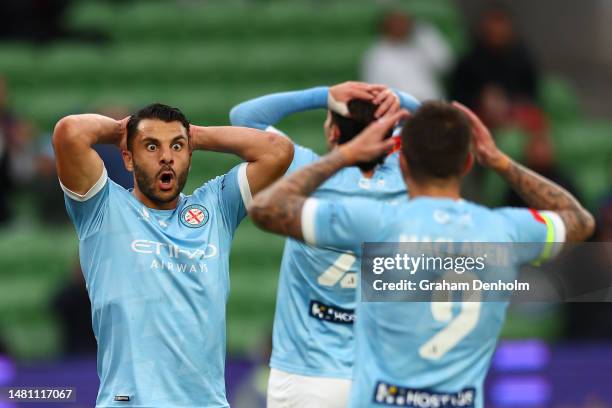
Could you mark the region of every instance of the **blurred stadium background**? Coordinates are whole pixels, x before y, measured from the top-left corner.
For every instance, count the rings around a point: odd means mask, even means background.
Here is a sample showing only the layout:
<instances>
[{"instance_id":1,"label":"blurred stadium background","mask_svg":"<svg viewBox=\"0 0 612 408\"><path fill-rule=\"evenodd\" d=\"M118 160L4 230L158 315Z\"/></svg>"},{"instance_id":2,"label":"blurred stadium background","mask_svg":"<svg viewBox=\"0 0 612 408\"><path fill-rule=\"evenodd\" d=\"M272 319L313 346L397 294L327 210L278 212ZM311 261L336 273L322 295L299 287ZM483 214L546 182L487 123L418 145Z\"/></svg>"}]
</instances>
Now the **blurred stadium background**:
<instances>
[{"instance_id":1,"label":"blurred stadium background","mask_svg":"<svg viewBox=\"0 0 612 408\"><path fill-rule=\"evenodd\" d=\"M329 84L360 78L360 63L365 52L376 40L382 15L388 3L368 1L172 1L34 0L2 2L0 38L0 116L2 131L0 135L0 209L6 203L0 228L0 385L81 385L78 406L93 406L97 384L91 338L88 304L78 272L76 235L63 214L63 200L54 174L50 138L54 123L65 114L96 111L120 117L154 100L180 107L194 124L228 125L228 112L235 104L262 94ZM599 231L598 240L610 240L612 113L612 4L607 0L589 0L584 2L544 0L536 2L524 0L507 3L520 34L537 63L539 76L535 106L547 116L556 164L589 208L608 223L607 230ZM493 407L612 406L612 309L605 304L516 306L511 311L489 381L488 399ZM255 407L265 387L265 368L274 308L277 277L283 239L260 232L247 220L236 235L231 257L231 292L228 308L228 386L236 407ZM405 0L392 5L437 28L457 61L471 48L471 31L486 0ZM277 126L299 143L323 153L325 146L321 130L324 111L296 115ZM237 161L229 156L197 152L185 192L191 192L198 184L228 170ZM521 126L501 126L495 137L516 157L526 161L529 137ZM478 185L480 198L490 206L505 203L507 192L499 180L486 174ZM443 89L450 89L451 74L442 76Z\"/></svg>"}]
</instances>

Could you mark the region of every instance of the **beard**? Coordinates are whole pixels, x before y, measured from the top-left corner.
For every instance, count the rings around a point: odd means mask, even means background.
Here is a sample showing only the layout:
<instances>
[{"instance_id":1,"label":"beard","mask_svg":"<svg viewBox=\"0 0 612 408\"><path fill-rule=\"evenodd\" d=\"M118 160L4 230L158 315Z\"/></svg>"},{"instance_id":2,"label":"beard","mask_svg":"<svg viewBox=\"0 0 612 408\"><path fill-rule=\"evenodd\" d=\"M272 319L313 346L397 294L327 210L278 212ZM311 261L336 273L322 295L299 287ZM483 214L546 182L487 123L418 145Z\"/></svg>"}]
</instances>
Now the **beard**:
<instances>
[{"instance_id":1,"label":"beard","mask_svg":"<svg viewBox=\"0 0 612 408\"><path fill-rule=\"evenodd\" d=\"M188 174L188 170L187 169L179 173L175 173L175 177L176 181L173 189L169 191L159 191L157 188L157 184L158 178L161 172L172 168L169 167L162 167L157 173L152 175L148 173L140 167L134 162L134 173L137 185L140 191L145 196L152 202L159 205L171 202L179 195L185 186Z\"/></svg>"}]
</instances>

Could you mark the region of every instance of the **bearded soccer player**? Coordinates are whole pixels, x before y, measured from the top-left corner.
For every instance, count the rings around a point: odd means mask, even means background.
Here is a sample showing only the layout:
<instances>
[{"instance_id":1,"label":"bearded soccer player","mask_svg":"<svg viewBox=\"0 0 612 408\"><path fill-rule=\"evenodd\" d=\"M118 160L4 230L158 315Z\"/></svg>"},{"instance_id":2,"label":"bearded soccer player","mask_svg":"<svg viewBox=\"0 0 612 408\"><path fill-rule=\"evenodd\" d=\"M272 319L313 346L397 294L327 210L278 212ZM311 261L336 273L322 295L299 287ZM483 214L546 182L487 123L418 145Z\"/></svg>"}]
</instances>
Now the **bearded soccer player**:
<instances>
[{"instance_id":1,"label":"bearded soccer player","mask_svg":"<svg viewBox=\"0 0 612 408\"><path fill-rule=\"evenodd\" d=\"M59 180L64 191L67 211L77 230L81 264L92 306L92 322L98 345L98 372L100 384L96 407L227 407L224 373L225 345L225 307L229 289L228 265L231 241L235 230L246 214L252 195L282 175L291 162L293 146L284 136L245 128L192 126L178 109L154 103L121 122L95 114L67 116L57 123L53 137ZM226 174L205 183L188 196L181 193L189 172L193 150L206 150L235 154L245 161ZM121 148L126 168L134 173L135 186L131 192L109 180L102 161L92 147L96 143L113 144Z\"/></svg>"},{"instance_id":2,"label":"bearded soccer player","mask_svg":"<svg viewBox=\"0 0 612 408\"><path fill-rule=\"evenodd\" d=\"M383 119L367 128L360 136L330 153L317 162L282 179L255 197L251 213L253 220L262 228L319 246L333 246L358 251L363 242L398 242L407 236L418 242L429 241L531 243L539 252L518 258L513 270L522 263L554 254L565 240L582 241L592 233L594 226L593 218L570 193L547 179L516 163L498 149L487 129L472 112L460 105L441 102L429 102L423 104L407 121L402 130L402 149L399 163L410 194L408 201L394 205L372 200L352 199L337 201L308 197L315 189L341 169L378 156L393 146L383 136L406 111ZM483 383L505 316L507 301L458 303L451 309L452 302L435 303L431 302L357 302L355 327L356 349L353 384L349 406L355 408L393 406L420 407L424 402L446 407L483 407ZM521 208L488 209L460 198L461 180L472 166L471 139L476 157L481 164L497 172L536 210Z\"/></svg>"},{"instance_id":3,"label":"bearded soccer player","mask_svg":"<svg viewBox=\"0 0 612 408\"><path fill-rule=\"evenodd\" d=\"M267 408L311 407L316 408L343 408L347 405L351 382L354 356L354 340L353 329L357 276L359 262L354 253L332 247L318 248L293 239L288 239L285 245L280 273L273 330L273 346L270 364L271 370L267 394ZM420 103L409 95L394 92L384 86L355 82L348 82L329 87L318 87L304 90L271 94L244 102L232 109L230 119L232 124L270 130L285 117L295 113L318 109L327 109L327 117L323 127L328 149L333 150L348 142L372 122L386 113L395 112L401 107L415 110ZM339 199L345 197L366 197L391 202L406 201L406 188L397 163L399 153L393 153L340 171L313 193L313 196L328 199ZM295 144L294 157L287 174L293 173L301 168L318 160L320 156L310 149Z\"/></svg>"}]
</instances>

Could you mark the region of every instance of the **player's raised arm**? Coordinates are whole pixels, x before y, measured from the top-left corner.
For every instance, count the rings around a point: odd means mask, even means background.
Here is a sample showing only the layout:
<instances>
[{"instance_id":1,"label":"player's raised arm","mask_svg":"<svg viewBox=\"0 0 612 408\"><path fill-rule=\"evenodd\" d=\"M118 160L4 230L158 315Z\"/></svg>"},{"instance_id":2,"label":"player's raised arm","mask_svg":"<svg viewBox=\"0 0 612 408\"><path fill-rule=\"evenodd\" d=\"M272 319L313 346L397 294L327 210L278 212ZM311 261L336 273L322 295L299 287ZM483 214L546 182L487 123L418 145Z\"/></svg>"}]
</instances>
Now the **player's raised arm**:
<instances>
[{"instance_id":1,"label":"player's raised arm","mask_svg":"<svg viewBox=\"0 0 612 408\"><path fill-rule=\"evenodd\" d=\"M100 178L103 172L103 163L101 159L92 147L96 143L121 145L125 139L125 127L127 119L119 121L97 114L68 115L56 123L53 135L53 146L55 151L58 176L64 187L78 195L85 196Z\"/></svg>"},{"instance_id":2,"label":"player's raised arm","mask_svg":"<svg viewBox=\"0 0 612 408\"><path fill-rule=\"evenodd\" d=\"M579 202L573 195L559 185L519 164L499 150L486 127L471 110L455 101L454 105L465 113L471 121L473 132L473 142L474 152L479 163L494 170L507 181L529 206L539 210L551 210L558 214L565 223L567 241L582 241L588 238L593 233L595 226L594 218Z\"/></svg>"},{"instance_id":3,"label":"player's raised arm","mask_svg":"<svg viewBox=\"0 0 612 408\"><path fill-rule=\"evenodd\" d=\"M293 156L293 145L289 139L280 134L241 127L213 127L191 126L190 130L192 149L197 150L205 150L235 154L248 163L246 172L251 194L255 194L283 175L289 166Z\"/></svg>"},{"instance_id":4,"label":"player's raised arm","mask_svg":"<svg viewBox=\"0 0 612 408\"><path fill-rule=\"evenodd\" d=\"M329 109L342 114L348 114L348 108L346 104L352 99L358 99L370 101L380 106L376 113L377 117L381 117L388 113L394 113L401 107L413 111L419 106L419 102L412 96L401 92L392 90L383 85L369 84L361 82L349 81L328 88L323 86L302 90L270 94L246 101L235 106L230 113L230 121L232 125L249 127L264 130L275 125L285 117L295 113L318 109Z\"/></svg>"},{"instance_id":5,"label":"player's raised arm","mask_svg":"<svg viewBox=\"0 0 612 408\"><path fill-rule=\"evenodd\" d=\"M365 162L381 155L390 150L394 144L393 140L384 138L385 134L400 120L408 116L408 112L403 110L391 115L387 116L372 124L361 133L358 137L334 150L315 163L305 167L288 176L284 177L254 197L253 204L249 212L251 217L258 226L266 230L298 239L304 240L304 235L301 223L303 206L308 196L320 185L343 167L351 166L359 162Z\"/></svg>"},{"instance_id":6,"label":"player's raised arm","mask_svg":"<svg viewBox=\"0 0 612 408\"><path fill-rule=\"evenodd\" d=\"M235 106L230 112L230 123L234 126L241 126L265 130L275 125L285 117L294 113L317 109L322 109L327 107L327 103L328 87L316 87L309 89L294 91L277 93L266 95L243 102Z\"/></svg>"}]
</instances>

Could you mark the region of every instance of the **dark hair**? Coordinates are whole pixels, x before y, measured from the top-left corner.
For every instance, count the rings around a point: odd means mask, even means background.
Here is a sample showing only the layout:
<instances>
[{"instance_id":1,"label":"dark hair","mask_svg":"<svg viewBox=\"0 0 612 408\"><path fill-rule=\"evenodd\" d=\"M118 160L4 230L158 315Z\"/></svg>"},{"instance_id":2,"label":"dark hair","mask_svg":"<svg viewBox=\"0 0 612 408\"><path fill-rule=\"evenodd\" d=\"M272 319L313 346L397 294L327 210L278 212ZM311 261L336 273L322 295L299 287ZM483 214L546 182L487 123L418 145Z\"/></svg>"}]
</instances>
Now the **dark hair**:
<instances>
[{"instance_id":1,"label":"dark hair","mask_svg":"<svg viewBox=\"0 0 612 408\"><path fill-rule=\"evenodd\" d=\"M365 129L371 123L376 120L375 115L378 106L368 101L360 99L353 99L348 102L347 106L349 111L350 117L345 117L335 112L331 111L332 123L336 125L340 132L338 144L342 144L351 140ZM372 169L377 165L384 161L385 157L384 155L379 158L370 162L358 163L358 165L362 170L367 171ZM386 138L391 137L392 131L391 129L385 137Z\"/></svg>"},{"instance_id":2,"label":"dark hair","mask_svg":"<svg viewBox=\"0 0 612 408\"><path fill-rule=\"evenodd\" d=\"M460 176L469 153L471 137L471 128L468 118L460 111L449 103L438 101L425 102L415 113L410 116L404 125L401 136L402 152L409 166L411 176L416 180L421 182L431 179L446 179Z\"/></svg>"},{"instance_id":3,"label":"dark hair","mask_svg":"<svg viewBox=\"0 0 612 408\"><path fill-rule=\"evenodd\" d=\"M137 131L138 124L144 119L157 119L166 122L172 122L176 121L181 123L184 127L189 135L189 131L190 123L182 112L177 108L158 103L154 103L142 108L130 117L127 124L127 146L129 150L131 150L134 137Z\"/></svg>"}]
</instances>

